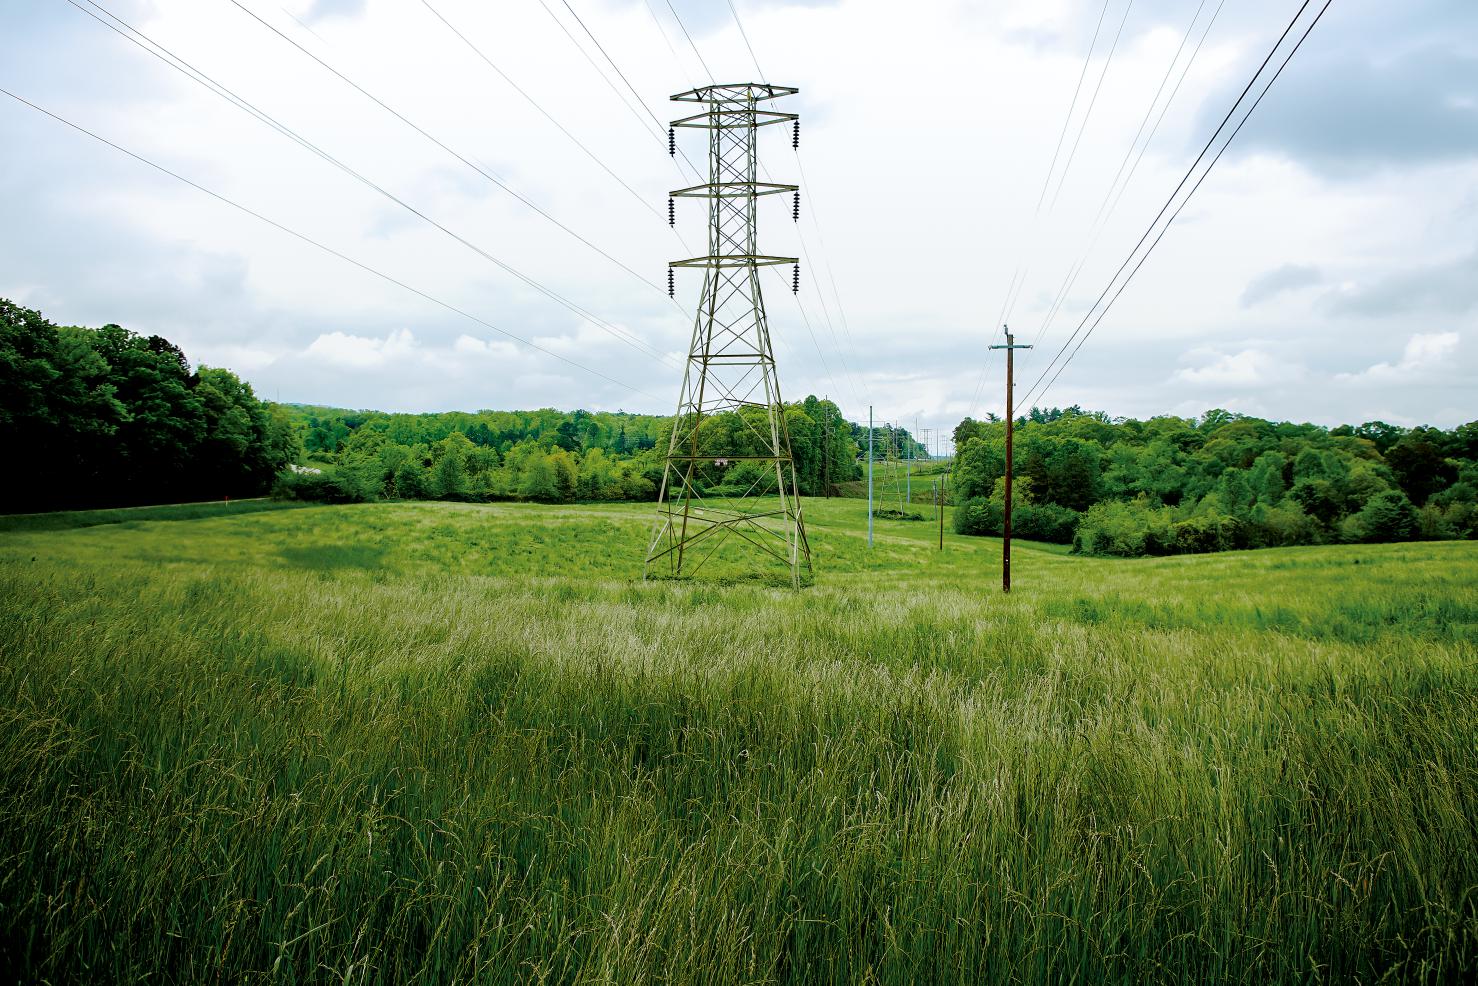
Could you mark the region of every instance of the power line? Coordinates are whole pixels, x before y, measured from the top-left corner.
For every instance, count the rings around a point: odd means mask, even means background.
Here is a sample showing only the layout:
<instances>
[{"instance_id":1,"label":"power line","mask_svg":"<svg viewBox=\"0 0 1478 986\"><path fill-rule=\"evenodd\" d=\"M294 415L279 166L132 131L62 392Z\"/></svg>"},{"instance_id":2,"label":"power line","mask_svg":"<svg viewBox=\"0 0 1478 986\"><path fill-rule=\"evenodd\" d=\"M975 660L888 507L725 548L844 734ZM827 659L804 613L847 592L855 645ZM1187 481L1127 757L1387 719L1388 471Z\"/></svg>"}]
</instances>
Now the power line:
<instances>
[{"instance_id":1,"label":"power line","mask_svg":"<svg viewBox=\"0 0 1478 986\"><path fill-rule=\"evenodd\" d=\"M1080 124L1067 160L1060 174L1056 189L1048 206L1049 217L1054 211L1082 138L1088 127L1105 79L1111 66L1128 17L1133 7L1133 0L1129 0L1097 81L1091 98ZM1016 295L1009 300L1003 320L1010 321L1026 279L1025 273L1016 290ZM1028 258L1026 270L1030 269L1031 254L1035 244L1035 237L1028 243ZM1032 229L1035 234L1035 216Z\"/></svg>"},{"instance_id":2,"label":"power line","mask_svg":"<svg viewBox=\"0 0 1478 986\"><path fill-rule=\"evenodd\" d=\"M1304 0L1301 6L1239 95L1178 184L1147 228L1067 341L1060 348L1029 390L1029 396L1078 335L1149 237L1207 154L1274 57L1312 0Z\"/></svg>"},{"instance_id":3,"label":"power line","mask_svg":"<svg viewBox=\"0 0 1478 986\"><path fill-rule=\"evenodd\" d=\"M1036 212L1039 213L1056 168L1062 145L1071 122L1093 53L1110 1L1105 0L1089 49L1085 56L1079 78L1048 170L1036 207Z\"/></svg>"},{"instance_id":4,"label":"power line","mask_svg":"<svg viewBox=\"0 0 1478 986\"><path fill-rule=\"evenodd\" d=\"M1221 11L1225 4L1225 0L1221 0L1202 33L1195 48L1178 78L1148 135L1109 208L1110 214L1117 209L1119 202L1141 163L1148 148L1152 143L1170 107L1173 103L1217 20Z\"/></svg>"},{"instance_id":5,"label":"power line","mask_svg":"<svg viewBox=\"0 0 1478 986\"><path fill-rule=\"evenodd\" d=\"M651 133L647 131L646 122L636 108L632 107L630 103L589 54L576 40L574 36L548 5L540 0L541 6L600 78L638 122L644 132L650 137ZM659 140L661 132L659 126L658 131Z\"/></svg>"},{"instance_id":6,"label":"power line","mask_svg":"<svg viewBox=\"0 0 1478 986\"><path fill-rule=\"evenodd\" d=\"M1207 0L1201 0L1143 118L1107 191L1090 227L1091 235L1089 243L1075 264L1071 265L1033 341L1033 346L1039 344L1081 274L1088 258L1116 210L1124 191L1133 177L1139 163L1158 130L1159 126L1198 55L1225 2L1221 0L1201 36L1143 145L1139 141L1190 38ZM1126 177L1125 170L1137 147L1140 153ZM1034 348L1028 354L1028 359L1036 352Z\"/></svg>"},{"instance_id":7,"label":"power line","mask_svg":"<svg viewBox=\"0 0 1478 986\"><path fill-rule=\"evenodd\" d=\"M577 146L589 158L636 199L647 210L660 217L660 212L646 197L640 194L610 168L604 161L577 138L536 100L510 77L475 44L427 0L421 0L422 4L491 69Z\"/></svg>"},{"instance_id":8,"label":"power line","mask_svg":"<svg viewBox=\"0 0 1478 986\"><path fill-rule=\"evenodd\" d=\"M569 227L486 169L470 160L412 121L242 4L239 0L228 1L335 76L438 147L515 198L566 233L609 261L660 292L662 288Z\"/></svg>"},{"instance_id":9,"label":"power line","mask_svg":"<svg viewBox=\"0 0 1478 986\"><path fill-rule=\"evenodd\" d=\"M1091 98L1067 160L1060 175L1049 211L1054 207L1068 174L1102 88L1103 83L1110 68L1127 19L1133 7L1133 0L1129 0L1105 61Z\"/></svg>"},{"instance_id":10,"label":"power line","mask_svg":"<svg viewBox=\"0 0 1478 986\"><path fill-rule=\"evenodd\" d=\"M987 352L972 395L968 417L973 418L979 409L980 401L992 361L994 350L990 349L999 330L1012 312L1029 273L1037 232L1038 220L1060 158L1060 153L1074 115L1111 0L1104 0L1089 48L1085 54L1079 77L1057 141L1028 229L1026 248L1008 284L998 315L993 324L987 339Z\"/></svg>"},{"instance_id":11,"label":"power line","mask_svg":"<svg viewBox=\"0 0 1478 986\"><path fill-rule=\"evenodd\" d=\"M133 37L71 0L66 0L69 4L141 49L315 155L440 231L483 258L562 306L626 344L675 366L675 362L631 333L597 316L519 270L427 215L290 128L92 0L86 2L138 37Z\"/></svg>"},{"instance_id":12,"label":"power line","mask_svg":"<svg viewBox=\"0 0 1478 986\"><path fill-rule=\"evenodd\" d=\"M667 35L667 31L663 27L655 9L652 5L651 0L643 0L645 7L671 55L680 72L685 72L683 65L677 55L676 51ZM690 88L697 88L689 76Z\"/></svg>"},{"instance_id":13,"label":"power line","mask_svg":"<svg viewBox=\"0 0 1478 986\"><path fill-rule=\"evenodd\" d=\"M0 88L0 93L147 166L253 218L379 278L532 349L640 395L659 400L656 396L523 338L372 267L204 186L145 157L127 149L4 88Z\"/></svg>"},{"instance_id":14,"label":"power line","mask_svg":"<svg viewBox=\"0 0 1478 986\"><path fill-rule=\"evenodd\" d=\"M822 368L827 377L832 380L833 385L840 391L842 389L831 369L819 345L819 341L816 336L814 326L800 299L793 295L796 299L797 308L801 315L817 353ZM565 3L566 7L575 18L592 42L611 65L612 69L632 88L625 74L611 56L608 50L599 40L588 25ZM665 33L655 11L648 1L647 8L653 22L680 71L682 71L682 66ZM570 42L578 48L590 60L588 55L569 31L563 25L544 1L540 0L541 4L545 6L546 12L560 25ZM682 32L694 49L695 53L702 62L701 54L693 44L692 39L676 10L669 5L669 9ZM678 153L693 172L701 178L701 174L694 163L688 157L686 151L679 147ZM679 241L691 254L691 250L687 245L680 234L674 229L673 231ZM831 325L829 312L824 312L828 326L835 339L835 328ZM802 252L806 256L808 268L810 265L809 253L806 248L802 236ZM784 279L777 269L774 274L784 284ZM854 382L850 388L853 392L855 400L857 389ZM846 360L843 356L843 367L851 373ZM816 283L814 275L812 275L813 283ZM814 213L812 217L814 224L815 220ZM734 13L737 19L737 9ZM612 85L607 78L607 84ZM756 66L758 69L758 63L756 59ZM819 237L819 224L817 228ZM656 121L660 127L660 121ZM632 92L636 94L633 87ZM651 115L649 109L647 114ZM654 115L653 120L657 119Z\"/></svg>"},{"instance_id":15,"label":"power line","mask_svg":"<svg viewBox=\"0 0 1478 986\"><path fill-rule=\"evenodd\" d=\"M1139 142L1167 84L1192 34L1207 0L1200 0L1197 8L1170 63L1167 68L1126 152L1124 157L1094 218L1094 226L1102 218L1120 178L1124 176L1125 169ZM1206 37L1216 20L1226 0L1221 0L1208 23L1199 43L1193 51L1180 78L1182 82L1197 56ZM1157 119L1162 120L1179 89L1178 83ZM1155 131L1151 131L1149 138L1144 142L1146 148L1153 139ZM1132 171L1128 177L1132 178Z\"/></svg>"},{"instance_id":16,"label":"power line","mask_svg":"<svg viewBox=\"0 0 1478 986\"><path fill-rule=\"evenodd\" d=\"M638 105L651 117L659 132L663 130L662 124L648 106L645 101L577 13L566 0L561 0L563 5L575 19L581 28L590 38L602 55L621 79L636 100Z\"/></svg>"},{"instance_id":17,"label":"power line","mask_svg":"<svg viewBox=\"0 0 1478 986\"><path fill-rule=\"evenodd\" d=\"M795 158L802 182L807 188L807 197L810 204L807 211L818 240L818 252L821 256L837 307L838 316L848 340L847 346L856 356L856 345L851 333L834 274L826 248L815 202L814 189L805 173L804 165L797 150ZM821 304L823 316L842 363L844 373L849 377L849 387L852 391L854 400L859 399L857 383L861 378L853 369L835 329L820 281L813 272L814 265L803 234L798 228L797 234L812 283L817 288L817 297ZM763 80L765 74L750 41L741 17L733 0L727 0L733 18L757 71ZM691 44L692 40L676 11L669 2L669 8ZM797 296L798 307L809 327L809 319ZM862 379L862 392L870 399L870 392ZM838 383L833 376L833 384ZM694 54L698 53L695 45ZM653 19L657 20L654 12ZM824 356L822 360L824 366Z\"/></svg>"},{"instance_id":18,"label":"power line","mask_svg":"<svg viewBox=\"0 0 1478 986\"><path fill-rule=\"evenodd\" d=\"M733 0L727 0L730 9L741 36L761 79L766 76L760 65Z\"/></svg>"},{"instance_id":19,"label":"power line","mask_svg":"<svg viewBox=\"0 0 1478 986\"><path fill-rule=\"evenodd\" d=\"M717 80L703 58L681 18L670 0L666 0L667 5L684 36L687 40L710 82Z\"/></svg>"},{"instance_id":20,"label":"power line","mask_svg":"<svg viewBox=\"0 0 1478 986\"><path fill-rule=\"evenodd\" d=\"M1034 383L1028 395L1028 400L1044 395L1085 343L1205 180L1323 16L1334 0L1327 0L1248 109L1151 243L1082 336L1076 346L1043 387L1038 387L1061 355L1087 325L1089 319L1137 252L1231 118L1295 26L1312 0L1305 0L1214 134L1154 221L1094 305Z\"/></svg>"}]
</instances>

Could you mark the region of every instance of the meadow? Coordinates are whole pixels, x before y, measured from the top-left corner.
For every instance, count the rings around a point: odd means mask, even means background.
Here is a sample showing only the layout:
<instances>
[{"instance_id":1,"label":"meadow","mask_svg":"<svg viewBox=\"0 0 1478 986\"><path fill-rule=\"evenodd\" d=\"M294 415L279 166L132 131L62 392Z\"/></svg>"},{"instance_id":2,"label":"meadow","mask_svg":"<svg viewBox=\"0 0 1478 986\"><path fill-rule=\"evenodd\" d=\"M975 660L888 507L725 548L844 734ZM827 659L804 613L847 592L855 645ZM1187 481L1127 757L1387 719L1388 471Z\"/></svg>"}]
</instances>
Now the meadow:
<instances>
[{"instance_id":1,"label":"meadow","mask_svg":"<svg viewBox=\"0 0 1478 986\"><path fill-rule=\"evenodd\" d=\"M281 509L269 502L0 522L0 966L20 981L896 983L947 982L1458 982L1478 971L1478 543L1460 542L1279 549L1141 560L1081 559L1052 546L1017 544L1012 595L1000 594L997 540L948 536L941 552L931 523L879 521L871 551L858 500L806 500L817 584L802 591L723 581L640 581L650 506L391 503Z\"/></svg>"}]
</instances>

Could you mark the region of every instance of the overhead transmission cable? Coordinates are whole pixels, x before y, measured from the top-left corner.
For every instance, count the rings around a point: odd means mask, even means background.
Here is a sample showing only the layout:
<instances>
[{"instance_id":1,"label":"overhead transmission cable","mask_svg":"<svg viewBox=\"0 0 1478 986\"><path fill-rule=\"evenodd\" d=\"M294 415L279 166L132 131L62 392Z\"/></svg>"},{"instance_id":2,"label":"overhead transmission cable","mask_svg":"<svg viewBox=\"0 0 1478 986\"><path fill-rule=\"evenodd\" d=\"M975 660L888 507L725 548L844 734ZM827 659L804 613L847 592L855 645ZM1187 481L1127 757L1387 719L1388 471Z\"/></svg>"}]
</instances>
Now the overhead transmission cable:
<instances>
[{"instance_id":1,"label":"overhead transmission cable","mask_svg":"<svg viewBox=\"0 0 1478 986\"><path fill-rule=\"evenodd\" d=\"M202 185L4 88L0 88L1 93L26 106L234 209L381 279L538 352L637 394L656 400L656 396L506 330L316 240Z\"/></svg>"},{"instance_id":2,"label":"overhead transmission cable","mask_svg":"<svg viewBox=\"0 0 1478 986\"><path fill-rule=\"evenodd\" d=\"M1158 132L1170 107L1176 98L1218 18L1227 0L1219 0L1217 7L1198 40L1196 46L1177 79L1176 83L1151 128L1148 136L1140 147L1137 155L1108 209L1110 215L1114 212L1138 169L1148 149Z\"/></svg>"},{"instance_id":3,"label":"overhead transmission cable","mask_svg":"<svg viewBox=\"0 0 1478 986\"><path fill-rule=\"evenodd\" d=\"M1094 27L1094 35L1083 58L1083 67L1077 70L1077 82L1073 88L1073 98L1067 105L1067 112L1063 116L1063 128L1057 134L1057 143L1052 150L1052 157L1042 177L1042 191L1036 195L1036 206L1032 211L1032 220L1027 227L1027 244L1024 259L1018 259L1001 302L1001 311L992 324L986 338L986 357L980 363L980 374L975 379L975 388L970 399L970 413L966 416L973 418L980 407L980 396L986 386L986 378L996 354L992 344L1007 319L1007 313L1012 311L1030 270L1030 256L1036 244L1036 227L1046 199L1046 189L1052 188L1052 177L1057 171L1057 163L1063 153L1063 143L1077 111L1077 101L1083 94L1083 84L1088 78L1088 68L1094 61L1094 53L1098 48L1098 35L1102 34L1110 0L1104 0L1104 5L1098 12L1098 20ZM1103 84L1103 74L1097 79Z\"/></svg>"},{"instance_id":4,"label":"overhead transmission cable","mask_svg":"<svg viewBox=\"0 0 1478 986\"><path fill-rule=\"evenodd\" d=\"M859 406L864 403L865 381L861 393L858 388L859 375L854 370L833 322L823 286L817 274L818 267L813 260L802 231L798 227L797 238L808 276L816 291L823 318L848 381L848 386ZM807 198L811 204L806 210L817 233L819 250L831 281L840 319L844 319L839 293L835 291L836 284L825 249L814 200L814 193L807 178L797 149L795 158L802 182L808 187ZM766 78L733 0L728 0L729 9L761 81ZM668 7L701 64L707 69L706 63L672 3L668 0ZM811 329L810 318L798 296L793 292L797 307L810 333ZM813 342L824 368L828 364L813 333ZM828 369L828 375L839 391L841 386ZM777 268L775 275L783 284L783 276ZM843 320L844 328L850 340L850 330ZM766 179L772 178L761 163Z\"/></svg>"},{"instance_id":5,"label":"overhead transmission cable","mask_svg":"<svg viewBox=\"0 0 1478 986\"><path fill-rule=\"evenodd\" d=\"M72 6L185 76L366 186L440 231L486 260L625 344L673 366L679 365L665 354L651 347L634 334L603 319L497 257L419 210L390 191L348 165L135 28L93 0L85 1L116 23L117 27L73 0L65 0Z\"/></svg>"},{"instance_id":6,"label":"overhead transmission cable","mask_svg":"<svg viewBox=\"0 0 1478 986\"><path fill-rule=\"evenodd\" d=\"M681 18L670 0L666 0L667 5L684 36L687 40L705 73L709 78L711 82L716 82L717 80L698 49Z\"/></svg>"},{"instance_id":7,"label":"overhead transmission cable","mask_svg":"<svg viewBox=\"0 0 1478 986\"><path fill-rule=\"evenodd\" d=\"M1036 348L1056 317L1082 272L1089 256L1106 228L1147 149L1150 145L1217 19L1226 0L1219 2L1164 104L1160 107L1160 98L1194 30L1207 1L1201 0L1136 132L1094 218L1089 242L1078 259L1069 269L1032 342L1033 348L1024 353L1029 363L1036 352ZM1142 145L1139 140L1158 105L1161 111ZM1132 156L1135 164L1124 172Z\"/></svg>"},{"instance_id":8,"label":"overhead transmission cable","mask_svg":"<svg viewBox=\"0 0 1478 986\"><path fill-rule=\"evenodd\" d=\"M566 127L505 73L479 48L460 30L456 27L439 11L426 0L422 0L423 4L450 30L470 48L495 72L515 89L543 115L626 190L640 201L647 210L660 218L661 214L646 198L632 188L630 184L620 177ZM599 68L548 6L544 4L544 8L574 46L579 50L599 76L623 102L630 109L630 105ZM638 123L645 129L644 121L637 115ZM619 68L612 61L612 67L620 72ZM682 240L681 234L677 232L678 240ZM648 116L653 115L647 110ZM605 51L601 48L603 56Z\"/></svg>"},{"instance_id":9,"label":"overhead transmission cable","mask_svg":"<svg viewBox=\"0 0 1478 986\"><path fill-rule=\"evenodd\" d=\"M1293 46L1194 183L1162 226L1160 221L1232 118L1295 27L1312 0L1305 0L1188 171L1129 255L1074 331L1028 390L1027 401L1045 394L1080 350L1191 199L1322 18L1334 0L1327 0ZM1139 251L1158 224L1159 231L1146 249ZM1075 339L1078 343L1061 363L1057 363ZM1132 261L1133 269L1120 281L1120 276ZM1104 305L1104 299L1112 289L1113 294Z\"/></svg>"},{"instance_id":10,"label":"overhead transmission cable","mask_svg":"<svg viewBox=\"0 0 1478 986\"><path fill-rule=\"evenodd\" d=\"M863 378L855 372L846 355L847 349L851 349L855 356L856 348L845 314L837 284L825 245L817 210L814 189L806 175L798 148L795 157L802 183L808 188L807 197L811 204L806 210L817 236L818 248L830 283L838 314L848 341L845 348L836 332L826 300L824 289L816 273L817 267L812 260L803 234L797 230L801 251L812 283L817 290L817 297L822 307L822 312L842 364L855 400L862 404L861 395L866 394L870 403L870 393ZM733 18L761 80L765 79L765 72L760 64L736 6L733 0L727 0ZM669 8L691 44L692 40L676 11L669 2ZM809 320L797 297L797 302L804 319ZM862 381L862 394L858 393L857 382Z\"/></svg>"},{"instance_id":11,"label":"overhead transmission cable","mask_svg":"<svg viewBox=\"0 0 1478 986\"><path fill-rule=\"evenodd\" d=\"M1101 92L1103 83L1110 67L1129 15L1133 8L1133 0L1128 1L1095 88L1067 159L1059 176L1058 183L1053 195L1053 201L1048 211L1054 207L1069 173L1096 103Z\"/></svg>"},{"instance_id":12,"label":"overhead transmission cable","mask_svg":"<svg viewBox=\"0 0 1478 986\"><path fill-rule=\"evenodd\" d=\"M469 159L411 120L254 12L237 0L227 0L232 4L332 74L430 142L509 194L560 229L609 261L646 283L660 293L663 289L562 222L482 166Z\"/></svg>"},{"instance_id":13,"label":"overhead transmission cable","mask_svg":"<svg viewBox=\"0 0 1478 986\"><path fill-rule=\"evenodd\" d=\"M481 60L582 151L589 158L627 191L646 209L660 218L660 212L653 204L618 175L596 154L575 136L557 119L495 63L461 30L427 0L421 0L422 4Z\"/></svg>"},{"instance_id":14,"label":"overhead transmission cable","mask_svg":"<svg viewBox=\"0 0 1478 986\"><path fill-rule=\"evenodd\" d=\"M1090 46L1084 60L1071 102L1062 127L1036 206L1036 212L1039 213L1044 202L1060 155L1061 149L1075 112L1077 104L1106 14L1111 0L1104 1Z\"/></svg>"},{"instance_id":15,"label":"overhead transmission cable","mask_svg":"<svg viewBox=\"0 0 1478 986\"><path fill-rule=\"evenodd\" d=\"M759 75L762 81L765 75L759 63L753 47L750 42L748 35L744 27L738 11L733 0L727 0L730 9L741 36Z\"/></svg>"},{"instance_id":16,"label":"overhead transmission cable","mask_svg":"<svg viewBox=\"0 0 1478 986\"><path fill-rule=\"evenodd\" d=\"M646 123L638 109L632 106L630 102L599 67L583 46L580 45L568 28L557 16L544 0L539 0L540 4L549 16L586 60L595 71L597 75L617 97L622 104L638 121L643 130L646 131ZM657 138L661 140L662 130L659 123L655 131ZM641 109L652 115L643 102Z\"/></svg>"},{"instance_id":17,"label":"overhead transmission cable","mask_svg":"<svg viewBox=\"0 0 1478 986\"><path fill-rule=\"evenodd\" d=\"M1047 209L1049 217L1053 214L1084 134L1090 122L1105 80L1112 65L1123 30L1135 0L1128 0L1122 18L1106 56L1084 115L1079 124L1071 150L1059 175L1057 185ZM1026 279L1025 273L1007 307L1004 321L1010 321ZM1035 246L1035 237L1029 242L1026 270L1030 270L1031 254ZM1032 229L1035 234L1035 222Z\"/></svg>"},{"instance_id":18,"label":"overhead transmission cable","mask_svg":"<svg viewBox=\"0 0 1478 986\"><path fill-rule=\"evenodd\" d=\"M971 399L969 417L973 418L979 409L985 383L993 362L994 350L989 347L1014 310L1016 303L1029 275L1043 205L1052 182L1066 137L1076 113L1076 108L1082 95L1089 68L1112 0L1104 0L1089 47L1085 55L1078 79L1056 143L1028 229L1026 247L1016 265L1002 301L999 315L988 332L986 353ZM1098 94L1096 88L1082 124L1085 128ZM1100 88L1108 68L1108 60L1098 79ZM1055 196L1053 204L1047 208L1050 216L1056 201Z\"/></svg>"},{"instance_id":19,"label":"overhead transmission cable","mask_svg":"<svg viewBox=\"0 0 1478 986\"><path fill-rule=\"evenodd\" d=\"M651 118L659 133L664 130L663 125L650 108L629 80L575 10L570 5L566 0L561 0L562 4L579 25L629 90L641 108Z\"/></svg>"},{"instance_id":20,"label":"overhead transmission cable","mask_svg":"<svg viewBox=\"0 0 1478 986\"><path fill-rule=\"evenodd\" d=\"M870 399L870 394L864 378L854 372L846 357L846 349L851 349L855 355L856 347L844 309L818 217L817 196L805 172L803 161L798 148L795 157L802 184L806 186L809 206L806 210L817 237L818 249L832 290L832 294L847 342L845 350L832 324L824 290L817 275L803 236L799 237L801 247L813 285L817 288L817 296L822 306L824 316L843 363L844 371L852 378L851 387L857 399L857 380L861 379L863 393ZM727 0L733 17L760 78L764 78L765 74L754 51L734 0Z\"/></svg>"}]
</instances>

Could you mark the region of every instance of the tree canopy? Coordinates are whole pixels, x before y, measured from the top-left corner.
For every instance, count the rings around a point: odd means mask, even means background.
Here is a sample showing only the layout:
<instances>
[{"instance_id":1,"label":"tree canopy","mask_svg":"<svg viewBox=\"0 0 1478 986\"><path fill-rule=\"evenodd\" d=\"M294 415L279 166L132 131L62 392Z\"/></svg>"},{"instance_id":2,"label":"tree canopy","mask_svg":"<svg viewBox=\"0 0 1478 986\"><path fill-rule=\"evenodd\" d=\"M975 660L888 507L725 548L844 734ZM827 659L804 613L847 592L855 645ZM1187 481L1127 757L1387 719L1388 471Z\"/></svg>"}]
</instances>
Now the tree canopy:
<instances>
[{"instance_id":1,"label":"tree canopy","mask_svg":"<svg viewBox=\"0 0 1478 986\"><path fill-rule=\"evenodd\" d=\"M1026 482L1015 491L1014 527L1021 536L1074 543L1079 551L1120 555L1161 554L1296 544L1474 537L1478 530L1478 421L1447 431L1428 427L1406 428L1378 421L1333 428L1261 419L1213 409L1197 420L1165 416L1147 420L1117 419L1076 409L1035 409L1017 422L1015 474ZM954 476L957 530L972 534L1000 533L1005 422L964 420L956 429L957 461Z\"/></svg>"},{"instance_id":2,"label":"tree canopy","mask_svg":"<svg viewBox=\"0 0 1478 986\"><path fill-rule=\"evenodd\" d=\"M0 509L11 511L173 502L262 494L299 451L297 431L284 410L257 399L250 386L226 369L192 366L178 346L157 335L141 336L112 323L97 329L55 325L35 311L0 298L0 428L14 479L0 487Z\"/></svg>"},{"instance_id":3,"label":"tree canopy","mask_svg":"<svg viewBox=\"0 0 1478 986\"><path fill-rule=\"evenodd\" d=\"M288 406L320 475L293 473L282 477L278 490L286 496L331 500L417 499L571 501L621 500L652 501L657 497L672 426L671 417L581 410L494 411L399 414L301 406ZM854 429L832 402L813 397L785 406L786 422L802 495L820 495L826 486L854 480L860 475ZM695 485L711 494L740 493L754 486L760 464L728 458L758 453L766 431L761 408L707 417L698 431L699 450L712 454L699 468Z\"/></svg>"}]
</instances>

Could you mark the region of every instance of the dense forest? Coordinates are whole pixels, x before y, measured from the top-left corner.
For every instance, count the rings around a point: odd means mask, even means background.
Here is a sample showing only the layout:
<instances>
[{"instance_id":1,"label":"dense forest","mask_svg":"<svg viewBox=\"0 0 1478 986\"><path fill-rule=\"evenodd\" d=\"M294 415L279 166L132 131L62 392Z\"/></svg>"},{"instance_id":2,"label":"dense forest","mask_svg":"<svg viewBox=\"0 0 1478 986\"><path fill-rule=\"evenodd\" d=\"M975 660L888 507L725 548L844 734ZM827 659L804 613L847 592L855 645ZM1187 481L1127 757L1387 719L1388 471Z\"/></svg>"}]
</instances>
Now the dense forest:
<instances>
[{"instance_id":1,"label":"dense forest","mask_svg":"<svg viewBox=\"0 0 1478 986\"><path fill-rule=\"evenodd\" d=\"M0 429L13 480L0 486L0 511L52 510L73 506L116 506L258 495L267 491L280 471L300 454L298 431L285 412L256 398L250 386L226 369L191 366L180 348L158 335L143 337L111 324L97 329L54 325L39 313L0 298Z\"/></svg>"},{"instance_id":2,"label":"dense forest","mask_svg":"<svg viewBox=\"0 0 1478 986\"><path fill-rule=\"evenodd\" d=\"M1126 556L1189 553L1284 545L1478 537L1478 421L1446 431L1428 427L1404 428L1379 421L1336 428L1277 422L1216 410L1196 420L1160 416L1146 421L1113 418L1075 408L1034 411L1017 421L1012 532L1023 538L1073 544L1080 552ZM1004 491L1005 422L964 420L955 430L957 454L952 490L957 532L968 534L1000 534Z\"/></svg>"},{"instance_id":3,"label":"dense forest","mask_svg":"<svg viewBox=\"0 0 1478 986\"><path fill-rule=\"evenodd\" d=\"M287 409L300 429L313 471L289 471L278 483L277 492L286 497L343 502L384 499L515 500L562 502L597 500L655 501L673 419L625 412L495 411L402 414L292 406ZM802 495L819 495L826 486L853 480L860 475L855 429L831 402L810 397L785 409ZM749 410L706 418L699 435L700 450L712 452L712 460L703 466L697 483L710 494L745 491L758 479L758 464L724 458L757 452L756 441L765 430L762 411Z\"/></svg>"},{"instance_id":4,"label":"dense forest","mask_svg":"<svg viewBox=\"0 0 1478 986\"><path fill-rule=\"evenodd\" d=\"M574 501L656 499L672 418L623 412L496 411L399 414L265 403L230 370L191 365L180 348L158 335L141 336L113 324L95 328L57 326L37 312L0 299L0 433L21 481L0 486L0 511L178 502L263 494L331 502L407 499ZM1266 546L1478 537L1478 421L1449 430L1375 423L1334 428L1265 420L1218 410L1197 418L1118 419L1074 408L1030 411L1017 425L1014 531L1021 538L1073 544L1079 552L1127 556L1186 553ZM802 495L822 495L861 478L867 430L845 419L835 404L812 396L784 408ZM950 491L958 533L995 535L1001 532L1004 485L1004 421L965 419L955 430L956 457ZM696 484L713 496L765 487L762 466L742 457L759 452L768 428L760 408L706 418L697 438L705 457ZM875 457L925 458L928 452L905 430L882 425L873 432Z\"/></svg>"}]
</instances>

